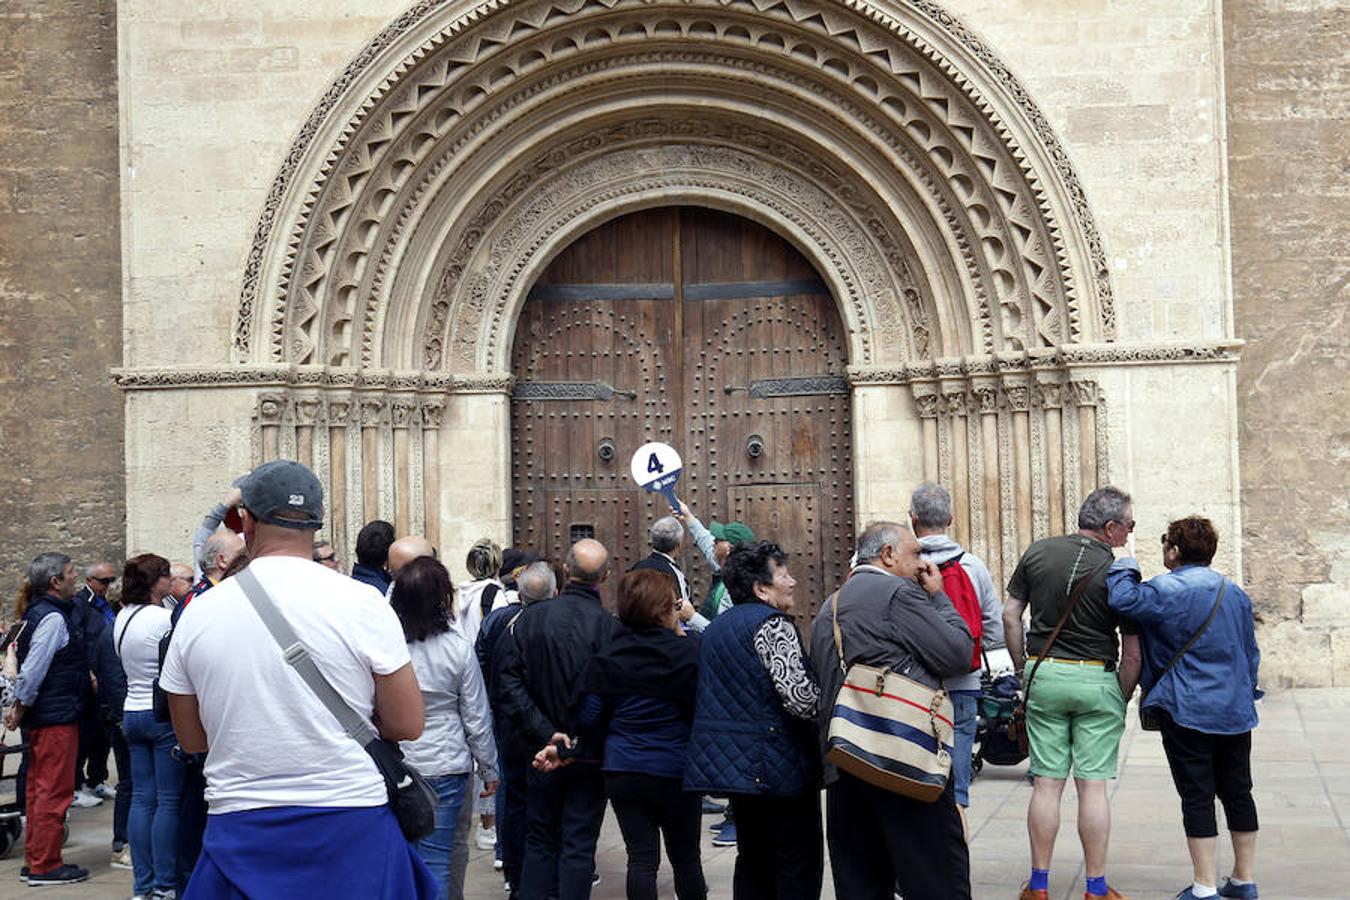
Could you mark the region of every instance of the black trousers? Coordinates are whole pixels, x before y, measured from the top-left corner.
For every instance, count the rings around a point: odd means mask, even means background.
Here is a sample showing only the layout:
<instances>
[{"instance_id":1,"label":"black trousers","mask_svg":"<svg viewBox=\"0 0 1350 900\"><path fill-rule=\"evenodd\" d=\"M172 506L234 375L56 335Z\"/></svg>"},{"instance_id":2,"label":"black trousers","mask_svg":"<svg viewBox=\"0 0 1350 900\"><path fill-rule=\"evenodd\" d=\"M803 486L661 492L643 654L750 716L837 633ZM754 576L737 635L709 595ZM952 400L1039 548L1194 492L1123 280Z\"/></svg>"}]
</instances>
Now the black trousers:
<instances>
[{"instance_id":1,"label":"black trousers","mask_svg":"<svg viewBox=\"0 0 1350 900\"><path fill-rule=\"evenodd\" d=\"M657 873L661 859L660 843L663 836L674 873L674 887L677 900L703 900L707 894L700 858L701 816L701 797L697 794L683 792L680 778L666 778L640 773L608 773L605 778L606 788L623 836L627 853L626 897L630 900L657 900Z\"/></svg>"},{"instance_id":2,"label":"black trousers","mask_svg":"<svg viewBox=\"0 0 1350 900\"><path fill-rule=\"evenodd\" d=\"M968 900L971 896L968 852L951 782L935 803L924 803L882 790L841 771L838 781L826 789L828 840L836 897L852 900L891 900L897 887L906 900Z\"/></svg>"},{"instance_id":3,"label":"black trousers","mask_svg":"<svg viewBox=\"0 0 1350 900\"><path fill-rule=\"evenodd\" d=\"M106 783L109 775L108 758L111 749L107 723L103 720L98 705L91 702L84 707L78 721L79 742L77 752L75 785L77 791L85 787L94 787Z\"/></svg>"},{"instance_id":4,"label":"black trousers","mask_svg":"<svg viewBox=\"0 0 1350 900\"><path fill-rule=\"evenodd\" d=\"M132 794L132 783L129 748L119 722L108 725L108 729L117 775L112 837L114 845L120 847L128 842L127 831Z\"/></svg>"},{"instance_id":5,"label":"black trousers","mask_svg":"<svg viewBox=\"0 0 1350 900\"><path fill-rule=\"evenodd\" d=\"M556 895L557 900L589 900L595 866L595 850L604 815L605 803L603 776L597 764L575 763L551 773L543 773L531 768L527 774L527 831L523 870L518 894L521 900L547 900Z\"/></svg>"},{"instance_id":6,"label":"black trousers","mask_svg":"<svg viewBox=\"0 0 1350 900\"><path fill-rule=\"evenodd\" d=\"M1251 794L1252 784L1250 761L1251 732L1235 735L1213 735L1182 727L1163 712L1161 735L1165 752L1181 804L1185 835L1196 838L1215 837L1218 833L1214 802L1217 797L1223 805L1229 830L1233 832L1254 832L1258 830L1257 810Z\"/></svg>"},{"instance_id":7,"label":"black trousers","mask_svg":"<svg viewBox=\"0 0 1350 900\"><path fill-rule=\"evenodd\" d=\"M176 867L177 895L183 897L201 851L207 821L208 807L205 797L204 754L186 754L186 772L180 800L179 825Z\"/></svg>"},{"instance_id":8,"label":"black trousers","mask_svg":"<svg viewBox=\"0 0 1350 900\"><path fill-rule=\"evenodd\" d=\"M737 853L733 881L733 897L737 900L819 900L823 880L823 848L819 790L812 789L801 794L782 796L732 794L729 799L734 812L737 835Z\"/></svg>"},{"instance_id":9,"label":"black trousers","mask_svg":"<svg viewBox=\"0 0 1350 900\"><path fill-rule=\"evenodd\" d=\"M514 760L499 754L501 783L498 789L503 792L503 809L497 823L497 829L505 881L512 887L512 897L517 896L520 889L526 842L527 824L527 783L528 761Z\"/></svg>"}]
</instances>

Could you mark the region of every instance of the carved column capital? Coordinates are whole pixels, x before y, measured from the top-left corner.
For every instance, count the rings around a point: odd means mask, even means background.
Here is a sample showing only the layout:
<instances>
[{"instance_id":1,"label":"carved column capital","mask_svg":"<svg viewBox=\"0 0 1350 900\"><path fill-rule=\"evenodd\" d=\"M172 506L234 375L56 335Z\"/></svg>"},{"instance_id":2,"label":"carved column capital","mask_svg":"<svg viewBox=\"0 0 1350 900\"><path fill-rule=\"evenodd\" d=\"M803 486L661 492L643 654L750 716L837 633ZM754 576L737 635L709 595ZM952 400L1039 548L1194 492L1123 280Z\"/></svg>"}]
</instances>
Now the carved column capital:
<instances>
[{"instance_id":1,"label":"carved column capital","mask_svg":"<svg viewBox=\"0 0 1350 900\"><path fill-rule=\"evenodd\" d=\"M297 424L304 426L313 426L319 423L324 410L324 406L320 397L306 396L294 400L294 406Z\"/></svg>"},{"instance_id":2,"label":"carved column capital","mask_svg":"<svg viewBox=\"0 0 1350 900\"><path fill-rule=\"evenodd\" d=\"M420 406L423 427L427 429L437 429L443 426L445 406L444 401L436 400L424 400Z\"/></svg>"},{"instance_id":3,"label":"carved column capital","mask_svg":"<svg viewBox=\"0 0 1350 900\"><path fill-rule=\"evenodd\" d=\"M1044 409L1057 409L1063 406L1065 388L1064 383L1056 379L1044 378L1038 378L1035 384L1035 402Z\"/></svg>"},{"instance_id":4,"label":"carved column capital","mask_svg":"<svg viewBox=\"0 0 1350 900\"><path fill-rule=\"evenodd\" d=\"M360 413L360 422L363 427L377 427L385 421L386 401L382 398L364 398L359 401Z\"/></svg>"},{"instance_id":5,"label":"carved column capital","mask_svg":"<svg viewBox=\"0 0 1350 900\"><path fill-rule=\"evenodd\" d=\"M1004 391L1010 408L1016 412L1025 412L1030 409L1031 399L1031 388L1025 383L1012 383L1004 385Z\"/></svg>"},{"instance_id":6,"label":"carved column capital","mask_svg":"<svg viewBox=\"0 0 1350 900\"><path fill-rule=\"evenodd\" d=\"M911 382L910 387L920 418L936 418L939 414L940 396L938 392L938 386L932 382Z\"/></svg>"},{"instance_id":7,"label":"carved column capital","mask_svg":"<svg viewBox=\"0 0 1350 900\"><path fill-rule=\"evenodd\" d=\"M262 394L258 396L257 417L260 423L264 425L280 425L285 419L290 400L283 394Z\"/></svg>"},{"instance_id":8,"label":"carved column capital","mask_svg":"<svg viewBox=\"0 0 1350 900\"><path fill-rule=\"evenodd\" d=\"M417 403L411 398L400 397L393 400L390 405L392 414L392 423L395 428L407 428L411 426L418 411Z\"/></svg>"},{"instance_id":9,"label":"carved column capital","mask_svg":"<svg viewBox=\"0 0 1350 900\"><path fill-rule=\"evenodd\" d=\"M998 389L995 383L985 381L975 382L971 389L980 414L992 414L996 412L998 407Z\"/></svg>"},{"instance_id":10,"label":"carved column capital","mask_svg":"<svg viewBox=\"0 0 1350 900\"><path fill-rule=\"evenodd\" d=\"M968 396L965 384L943 384L942 389L943 406L948 415L963 416L968 413Z\"/></svg>"},{"instance_id":11,"label":"carved column capital","mask_svg":"<svg viewBox=\"0 0 1350 900\"><path fill-rule=\"evenodd\" d=\"M347 398L329 399L328 406L328 421L331 426L344 427L351 422L352 402Z\"/></svg>"},{"instance_id":12,"label":"carved column capital","mask_svg":"<svg viewBox=\"0 0 1350 900\"><path fill-rule=\"evenodd\" d=\"M1068 383L1068 387L1071 392L1072 398L1075 405L1081 407L1096 406L1098 402L1098 386L1095 381L1085 380L1076 380Z\"/></svg>"}]
</instances>

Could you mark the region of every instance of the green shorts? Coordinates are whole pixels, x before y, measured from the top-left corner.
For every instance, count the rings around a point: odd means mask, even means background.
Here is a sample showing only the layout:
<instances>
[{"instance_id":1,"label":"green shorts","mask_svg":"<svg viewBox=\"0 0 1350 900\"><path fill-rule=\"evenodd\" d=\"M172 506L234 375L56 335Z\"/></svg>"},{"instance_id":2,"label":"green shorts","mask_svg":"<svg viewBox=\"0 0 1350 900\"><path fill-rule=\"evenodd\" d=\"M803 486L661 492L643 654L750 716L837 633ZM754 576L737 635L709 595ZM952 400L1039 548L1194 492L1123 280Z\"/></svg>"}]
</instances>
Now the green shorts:
<instances>
[{"instance_id":1,"label":"green shorts","mask_svg":"<svg viewBox=\"0 0 1350 900\"><path fill-rule=\"evenodd\" d=\"M1027 724L1030 749L1030 772L1034 775L1067 780L1071 766L1075 777L1087 780L1102 780L1116 777L1119 743L1124 727L1126 705L1115 673L1098 666L1062 663L1046 660L1035 674L1027 705Z\"/></svg>"}]
</instances>

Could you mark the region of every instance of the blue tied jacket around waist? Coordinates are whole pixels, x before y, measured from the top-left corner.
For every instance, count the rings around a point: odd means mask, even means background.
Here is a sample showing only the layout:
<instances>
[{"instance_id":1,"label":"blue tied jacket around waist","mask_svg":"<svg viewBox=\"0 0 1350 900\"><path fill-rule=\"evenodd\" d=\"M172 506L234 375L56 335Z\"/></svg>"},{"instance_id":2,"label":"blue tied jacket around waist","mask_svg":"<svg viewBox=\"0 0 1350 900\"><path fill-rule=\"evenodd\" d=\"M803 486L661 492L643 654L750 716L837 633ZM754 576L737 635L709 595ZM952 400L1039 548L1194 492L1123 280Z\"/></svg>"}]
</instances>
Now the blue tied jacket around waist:
<instances>
[{"instance_id":1,"label":"blue tied jacket around waist","mask_svg":"<svg viewBox=\"0 0 1350 900\"><path fill-rule=\"evenodd\" d=\"M814 724L796 719L784 710L771 678L754 647L754 635L770 617L785 615L763 603L743 603L721 614L703 631L696 703L684 780L684 790L705 793L791 795L819 788L819 763Z\"/></svg>"},{"instance_id":2,"label":"blue tied jacket around waist","mask_svg":"<svg viewBox=\"0 0 1350 900\"><path fill-rule=\"evenodd\" d=\"M1264 695L1257 685L1260 654L1256 643L1251 601L1240 587L1206 566L1187 564L1143 582L1136 560L1124 558L1115 561L1108 572L1109 606L1138 624L1143 652L1141 685L1146 693L1145 706L1162 708L1180 726L1209 734L1240 734L1252 730L1258 722L1254 701ZM1172 658L1201 628L1209 616L1221 584L1228 582L1216 616L1206 631L1166 675L1161 675Z\"/></svg>"}]
</instances>

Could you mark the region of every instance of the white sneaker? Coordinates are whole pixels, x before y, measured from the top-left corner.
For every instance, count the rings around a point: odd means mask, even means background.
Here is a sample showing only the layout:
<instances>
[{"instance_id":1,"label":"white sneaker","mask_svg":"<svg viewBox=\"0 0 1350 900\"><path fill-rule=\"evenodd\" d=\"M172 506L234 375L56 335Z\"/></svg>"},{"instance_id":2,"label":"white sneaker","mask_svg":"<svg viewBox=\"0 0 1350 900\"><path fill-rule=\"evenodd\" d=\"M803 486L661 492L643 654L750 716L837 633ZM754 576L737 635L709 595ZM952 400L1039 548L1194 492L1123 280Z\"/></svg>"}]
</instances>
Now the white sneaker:
<instances>
[{"instance_id":1,"label":"white sneaker","mask_svg":"<svg viewBox=\"0 0 1350 900\"><path fill-rule=\"evenodd\" d=\"M493 866L494 870L501 871L504 867L504 862L500 859L494 859Z\"/></svg>"},{"instance_id":2,"label":"white sneaker","mask_svg":"<svg viewBox=\"0 0 1350 900\"><path fill-rule=\"evenodd\" d=\"M98 785L92 788L86 788L86 790L103 799L114 799L116 796L116 789L105 782Z\"/></svg>"},{"instance_id":3,"label":"white sneaker","mask_svg":"<svg viewBox=\"0 0 1350 900\"><path fill-rule=\"evenodd\" d=\"M119 851L115 851L111 854L110 865L111 868L130 870L133 868L129 843L127 844Z\"/></svg>"},{"instance_id":4,"label":"white sneaker","mask_svg":"<svg viewBox=\"0 0 1350 900\"><path fill-rule=\"evenodd\" d=\"M495 848L497 840L497 836L495 827L490 828L484 827L480 824L477 830L475 840L476 847L481 850L491 850Z\"/></svg>"},{"instance_id":5,"label":"white sneaker","mask_svg":"<svg viewBox=\"0 0 1350 900\"><path fill-rule=\"evenodd\" d=\"M96 807L102 804L103 799L90 792L81 790L75 792L72 805L79 808L89 808Z\"/></svg>"}]
</instances>

